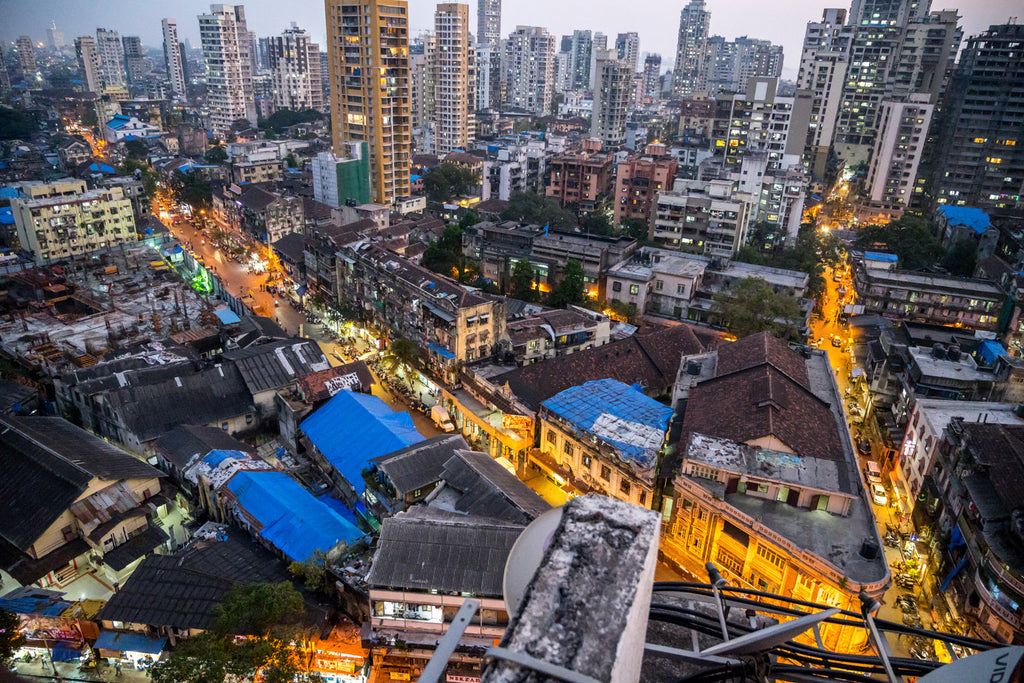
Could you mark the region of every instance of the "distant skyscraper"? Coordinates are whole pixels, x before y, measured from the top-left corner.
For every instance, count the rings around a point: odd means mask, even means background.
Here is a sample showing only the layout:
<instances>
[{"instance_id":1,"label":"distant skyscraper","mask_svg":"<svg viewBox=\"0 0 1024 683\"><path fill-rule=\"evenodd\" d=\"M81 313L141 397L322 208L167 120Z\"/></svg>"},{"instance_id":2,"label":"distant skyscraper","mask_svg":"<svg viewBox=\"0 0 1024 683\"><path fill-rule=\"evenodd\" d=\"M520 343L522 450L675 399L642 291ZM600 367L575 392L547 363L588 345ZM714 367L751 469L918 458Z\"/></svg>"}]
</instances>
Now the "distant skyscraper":
<instances>
[{"instance_id":1,"label":"distant skyscraper","mask_svg":"<svg viewBox=\"0 0 1024 683\"><path fill-rule=\"evenodd\" d=\"M100 73L104 88L123 88L127 86L127 76L124 63L124 55L123 44L117 31L100 28L96 30L96 46L100 62Z\"/></svg>"},{"instance_id":2,"label":"distant skyscraper","mask_svg":"<svg viewBox=\"0 0 1024 683\"><path fill-rule=\"evenodd\" d=\"M255 126L257 120L252 75L251 46L243 5L212 4L210 14L198 15L203 56L207 69L207 100L209 128L219 137L226 137L235 121L245 119Z\"/></svg>"},{"instance_id":3,"label":"distant skyscraper","mask_svg":"<svg viewBox=\"0 0 1024 683\"><path fill-rule=\"evenodd\" d=\"M411 143L408 2L404 0L326 0L327 33L331 75L330 90L334 154L342 157L345 143L360 141L368 142L371 174L371 194L375 202L390 205L397 199L408 195L410 190Z\"/></svg>"},{"instance_id":4,"label":"distant skyscraper","mask_svg":"<svg viewBox=\"0 0 1024 683\"><path fill-rule=\"evenodd\" d=\"M55 22L51 22L51 27L47 28L47 41L50 48L54 50L61 50L66 45L63 32L57 28Z\"/></svg>"},{"instance_id":5,"label":"distant skyscraper","mask_svg":"<svg viewBox=\"0 0 1024 683\"><path fill-rule=\"evenodd\" d=\"M254 31L247 31L248 42L249 46L249 53L251 65L251 72L254 77L259 72L261 67L259 57L259 42Z\"/></svg>"},{"instance_id":6,"label":"distant skyscraper","mask_svg":"<svg viewBox=\"0 0 1024 683\"><path fill-rule=\"evenodd\" d=\"M469 5L460 3L438 3L435 15L435 37L436 45L430 65L434 94L431 100L433 107L426 117L432 127L431 142L431 152L440 155L465 147L475 134L475 52L469 43Z\"/></svg>"},{"instance_id":7,"label":"distant skyscraper","mask_svg":"<svg viewBox=\"0 0 1024 683\"><path fill-rule=\"evenodd\" d=\"M10 75L7 68L7 58L2 45L0 45L0 99L6 98L11 93L11 86Z\"/></svg>"},{"instance_id":8,"label":"distant skyscraper","mask_svg":"<svg viewBox=\"0 0 1024 683\"><path fill-rule=\"evenodd\" d=\"M571 53L572 49L573 36L569 35L562 35L560 41L560 45L559 52L567 53Z\"/></svg>"},{"instance_id":9,"label":"distant skyscraper","mask_svg":"<svg viewBox=\"0 0 1024 683\"><path fill-rule=\"evenodd\" d=\"M166 18L161 21L165 64L171 91L177 99L183 99L187 98L187 91L180 43L178 38L177 23L174 18Z\"/></svg>"},{"instance_id":10,"label":"distant skyscraper","mask_svg":"<svg viewBox=\"0 0 1024 683\"><path fill-rule=\"evenodd\" d=\"M843 9L825 9L821 21L807 23L796 88L813 93L807 139L804 151L804 165L816 179L824 179L827 169L827 162L834 137L837 118L850 57L850 51L854 28L846 25L847 12Z\"/></svg>"},{"instance_id":11,"label":"distant skyscraper","mask_svg":"<svg viewBox=\"0 0 1024 683\"><path fill-rule=\"evenodd\" d=\"M34 46L30 37L26 35L22 35L17 38L16 45L20 67L25 77L34 76L38 70Z\"/></svg>"},{"instance_id":12,"label":"distant skyscraper","mask_svg":"<svg viewBox=\"0 0 1024 683\"><path fill-rule=\"evenodd\" d=\"M645 81L645 98L653 102L660 100L660 76L662 60L660 54L649 54L645 59L644 65Z\"/></svg>"},{"instance_id":13,"label":"distant skyscraper","mask_svg":"<svg viewBox=\"0 0 1024 683\"><path fill-rule=\"evenodd\" d=\"M600 139L605 147L613 149L622 146L625 140L627 114L632 94L632 81L635 71L628 63L618 59L616 50L601 49L596 52L595 73L591 135Z\"/></svg>"},{"instance_id":14,"label":"distant skyscraper","mask_svg":"<svg viewBox=\"0 0 1024 683\"><path fill-rule=\"evenodd\" d=\"M276 107L298 110L311 109L323 112L324 108L320 68L319 45L311 41L308 31L300 29L294 23L279 36L270 37L267 43L269 67L273 84L273 99Z\"/></svg>"},{"instance_id":15,"label":"distant skyscraper","mask_svg":"<svg viewBox=\"0 0 1024 683\"><path fill-rule=\"evenodd\" d=\"M591 30L575 30L572 37L570 67L572 74L572 88L577 89L584 89L589 87L593 45Z\"/></svg>"},{"instance_id":16,"label":"distant skyscraper","mask_svg":"<svg viewBox=\"0 0 1024 683\"><path fill-rule=\"evenodd\" d=\"M476 41L481 44L487 44L497 49L501 40L501 15L502 7L501 0L478 0L477 32Z\"/></svg>"},{"instance_id":17,"label":"distant skyscraper","mask_svg":"<svg viewBox=\"0 0 1024 683\"><path fill-rule=\"evenodd\" d=\"M691 0L681 12L674 76L673 91L678 96L687 97L704 89L703 79L705 72L704 66L710 23L710 12L706 10L704 0Z\"/></svg>"},{"instance_id":18,"label":"distant skyscraper","mask_svg":"<svg viewBox=\"0 0 1024 683\"><path fill-rule=\"evenodd\" d=\"M140 88L146 72L146 61L145 54L142 47L140 38L137 36L123 36L122 41L125 64L125 68L129 84L135 88Z\"/></svg>"},{"instance_id":19,"label":"distant skyscraper","mask_svg":"<svg viewBox=\"0 0 1024 683\"><path fill-rule=\"evenodd\" d=\"M975 206L1000 214L1024 207L1024 135L1021 130L1021 113L1024 109L1024 61L1021 57L1021 46L1024 42L1024 25L1018 24L991 25L988 30L966 41L946 99L945 125L940 136L941 150L933 172L936 201L942 204Z\"/></svg>"},{"instance_id":20,"label":"distant skyscraper","mask_svg":"<svg viewBox=\"0 0 1024 683\"><path fill-rule=\"evenodd\" d=\"M507 107L522 110L541 116L549 114L555 86L555 38L542 27L518 26L505 42L505 52L503 60L503 73L505 80L505 95ZM589 32L577 32L587 33L586 40L589 52ZM589 66L589 53L586 62Z\"/></svg>"},{"instance_id":21,"label":"distant skyscraper","mask_svg":"<svg viewBox=\"0 0 1024 683\"><path fill-rule=\"evenodd\" d=\"M777 78L781 76L783 61L783 53L782 46L773 44L767 40L752 39L745 36L738 37L735 41L728 41L719 35L708 38L705 59L704 88L712 94L720 92L743 92L751 78Z\"/></svg>"},{"instance_id":22,"label":"distant skyscraper","mask_svg":"<svg viewBox=\"0 0 1024 683\"><path fill-rule=\"evenodd\" d=\"M82 36L75 39L74 44L84 89L89 92L102 93L103 85L100 61L94 36Z\"/></svg>"},{"instance_id":23,"label":"distant skyscraper","mask_svg":"<svg viewBox=\"0 0 1024 683\"><path fill-rule=\"evenodd\" d=\"M625 61L631 67L634 72L638 70L639 48L639 35L635 32L630 32L626 33L619 33L616 39L616 48L618 59Z\"/></svg>"}]
</instances>

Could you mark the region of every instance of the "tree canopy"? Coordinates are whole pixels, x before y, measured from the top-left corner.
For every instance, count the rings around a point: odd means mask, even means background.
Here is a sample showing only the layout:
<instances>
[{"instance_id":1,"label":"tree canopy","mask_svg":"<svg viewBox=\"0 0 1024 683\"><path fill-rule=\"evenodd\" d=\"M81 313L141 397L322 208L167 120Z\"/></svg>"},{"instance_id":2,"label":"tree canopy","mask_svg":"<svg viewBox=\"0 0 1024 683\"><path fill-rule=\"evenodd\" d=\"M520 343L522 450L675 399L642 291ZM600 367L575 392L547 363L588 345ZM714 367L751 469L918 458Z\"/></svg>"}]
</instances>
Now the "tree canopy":
<instances>
[{"instance_id":1,"label":"tree canopy","mask_svg":"<svg viewBox=\"0 0 1024 683\"><path fill-rule=\"evenodd\" d=\"M442 163L434 168L423 177L424 189L429 200L436 202L446 202L456 197L470 193L480 181L479 174L465 167L451 163Z\"/></svg>"},{"instance_id":2,"label":"tree canopy","mask_svg":"<svg viewBox=\"0 0 1024 683\"><path fill-rule=\"evenodd\" d=\"M958 241L951 245L942 260L942 264L951 274L962 277L972 277L977 263L977 244L969 237Z\"/></svg>"},{"instance_id":3,"label":"tree canopy","mask_svg":"<svg viewBox=\"0 0 1024 683\"><path fill-rule=\"evenodd\" d=\"M272 129L279 132L295 124L321 120L325 119L324 114L312 109L301 110L283 109L279 109L265 119L260 119L257 126L261 129Z\"/></svg>"},{"instance_id":4,"label":"tree canopy","mask_svg":"<svg viewBox=\"0 0 1024 683\"><path fill-rule=\"evenodd\" d=\"M158 174L147 163L133 159L126 158L119 169L119 172L124 175L132 175L138 172L144 183L145 191L148 196L152 196L155 191L157 182Z\"/></svg>"},{"instance_id":5,"label":"tree canopy","mask_svg":"<svg viewBox=\"0 0 1024 683\"><path fill-rule=\"evenodd\" d=\"M502 219L534 224L541 226L549 225L554 230L573 231L578 225L577 217L571 212L560 206L557 200L532 192L513 192L510 197L509 204L502 214Z\"/></svg>"},{"instance_id":6,"label":"tree canopy","mask_svg":"<svg viewBox=\"0 0 1024 683\"><path fill-rule=\"evenodd\" d=\"M552 307L563 308L573 305L582 306L587 302L587 293L585 275L580 261L576 259L569 259L562 274L562 278L556 288L552 290L548 298L547 304Z\"/></svg>"},{"instance_id":7,"label":"tree canopy","mask_svg":"<svg viewBox=\"0 0 1024 683\"><path fill-rule=\"evenodd\" d=\"M882 225L871 225L861 228L857 236L856 243L857 247L868 250L875 249L883 250L898 255L901 268L917 270L933 266L943 257L943 248L923 217L907 214L898 220Z\"/></svg>"},{"instance_id":8,"label":"tree canopy","mask_svg":"<svg viewBox=\"0 0 1024 683\"><path fill-rule=\"evenodd\" d=\"M252 679L260 671L264 680L279 682L291 681L302 672L301 659L293 644L301 630L299 619L303 611L303 598L288 581L279 583L236 584L216 610L217 620L213 628L181 642L165 661L158 662L150 669L153 683L206 683L223 681L227 673L242 679ZM246 639L235 636L252 636Z\"/></svg>"},{"instance_id":9,"label":"tree canopy","mask_svg":"<svg viewBox=\"0 0 1024 683\"><path fill-rule=\"evenodd\" d=\"M172 175L170 182L170 189L177 203L191 205L193 209L210 206L212 202L212 186L210 182L195 171L186 173L176 172Z\"/></svg>"},{"instance_id":10,"label":"tree canopy","mask_svg":"<svg viewBox=\"0 0 1024 683\"><path fill-rule=\"evenodd\" d=\"M137 139L133 139L125 142L125 151L126 155L129 159L142 160L146 159L149 153L149 147L144 141Z\"/></svg>"},{"instance_id":11,"label":"tree canopy","mask_svg":"<svg viewBox=\"0 0 1024 683\"><path fill-rule=\"evenodd\" d=\"M20 624L20 619L16 614L4 610L0 610L0 663L6 662L13 658L15 652L22 647L27 639L19 632Z\"/></svg>"},{"instance_id":12,"label":"tree canopy","mask_svg":"<svg viewBox=\"0 0 1024 683\"><path fill-rule=\"evenodd\" d=\"M38 121L35 115L6 107L0 106L0 139L21 139L33 137L38 129Z\"/></svg>"},{"instance_id":13,"label":"tree canopy","mask_svg":"<svg viewBox=\"0 0 1024 683\"><path fill-rule=\"evenodd\" d=\"M719 292L714 297L712 310L721 324L738 338L765 331L781 339L797 339L801 313L798 301L794 296L776 293L768 283L759 278L744 278L729 290Z\"/></svg>"},{"instance_id":14,"label":"tree canopy","mask_svg":"<svg viewBox=\"0 0 1024 683\"><path fill-rule=\"evenodd\" d=\"M809 275L806 297L819 300L826 290L824 274L825 267L835 267L841 264L842 243L832 232L824 233L811 223L806 223L801 226L796 239L792 244L772 250L764 251L755 244L749 243L740 249L735 257L738 261L803 272ZM766 236L767 232L761 233Z\"/></svg>"},{"instance_id":15,"label":"tree canopy","mask_svg":"<svg viewBox=\"0 0 1024 683\"><path fill-rule=\"evenodd\" d=\"M532 266L527 258L521 258L515 262L511 276L509 295L513 298L528 302L532 302L536 300L537 296L537 292L534 288L534 272Z\"/></svg>"},{"instance_id":16,"label":"tree canopy","mask_svg":"<svg viewBox=\"0 0 1024 683\"><path fill-rule=\"evenodd\" d=\"M204 158L208 163L219 164L227 161L228 157L226 149L221 146L214 146L207 151Z\"/></svg>"}]
</instances>

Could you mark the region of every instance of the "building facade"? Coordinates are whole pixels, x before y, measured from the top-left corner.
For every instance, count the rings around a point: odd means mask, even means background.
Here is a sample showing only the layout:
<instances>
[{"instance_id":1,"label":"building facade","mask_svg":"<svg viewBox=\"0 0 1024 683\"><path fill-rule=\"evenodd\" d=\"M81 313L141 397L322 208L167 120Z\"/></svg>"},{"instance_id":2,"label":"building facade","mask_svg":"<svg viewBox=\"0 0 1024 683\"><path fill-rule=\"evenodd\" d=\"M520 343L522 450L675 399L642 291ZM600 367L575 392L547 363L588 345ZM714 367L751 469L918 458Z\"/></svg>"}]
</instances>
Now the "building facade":
<instances>
[{"instance_id":1,"label":"building facade","mask_svg":"<svg viewBox=\"0 0 1024 683\"><path fill-rule=\"evenodd\" d=\"M82 36L73 40L83 85L88 92L101 93L103 86L101 66L95 38L91 36Z\"/></svg>"},{"instance_id":2,"label":"building facade","mask_svg":"<svg viewBox=\"0 0 1024 683\"><path fill-rule=\"evenodd\" d=\"M364 142L368 143L371 174L371 194L374 202L388 204L410 194L410 171L412 147L410 96L408 3L404 0L329 0L326 6L333 144L335 156L342 157L345 142Z\"/></svg>"},{"instance_id":3,"label":"building facade","mask_svg":"<svg viewBox=\"0 0 1024 683\"><path fill-rule=\"evenodd\" d=\"M627 116L632 98L632 88L634 69L626 62L619 59L616 52L612 50L600 50L595 53L594 76L595 82L591 128L591 135L601 140L604 148L615 149L623 145L625 140Z\"/></svg>"},{"instance_id":4,"label":"building facade","mask_svg":"<svg viewBox=\"0 0 1024 683\"><path fill-rule=\"evenodd\" d=\"M171 92L175 98L183 100L187 98L187 91L181 52L181 44L178 37L177 22L172 18L164 18L161 23L162 27L164 59L165 67Z\"/></svg>"},{"instance_id":5,"label":"building facade","mask_svg":"<svg viewBox=\"0 0 1024 683\"><path fill-rule=\"evenodd\" d=\"M458 149L464 149L475 135L476 85L475 51L470 43L469 22L469 5L457 3L439 3L434 16L435 20L434 49L428 67L432 72L431 83L434 89L426 117L426 124L431 128L428 138L431 143L426 151L439 155L444 155Z\"/></svg>"},{"instance_id":6,"label":"building facade","mask_svg":"<svg viewBox=\"0 0 1024 683\"><path fill-rule=\"evenodd\" d=\"M550 111L555 89L555 38L542 27L519 26L509 36L505 43L502 65L504 102L506 108L524 111L539 116L547 115Z\"/></svg>"},{"instance_id":7,"label":"building facade","mask_svg":"<svg viewBox=\"0 0 1024 683\"><path fill-rule=\"evenodd\" d=\"M368 145L365 141L344 144L345 155L342 159L329 152L321 152L312 160L312 169L314 196L317 201L333 207L340 207L351 201L357 205L368 204L370 200L370 173Z\"/></svg>"},{"instance_id":8,"label":"building facade","mask_svg":"<svg viewBox=\"0 0 1024 683\"><path fill-rule=\"evenodd\" d=\"M648 226L658 193L672 188L679 163L672 157L667 155L665 145L652 145L647 146L645 155L621 161L617 164L614 197L614 221L617 226L630 219L642 220Z\"/></svg>"},{"instance_id":9,"label":"building facade","mask_svg":"<svg viewBox=\"0 0 1024 683\"><path fill-rule=\"evenodd\" d=\"M273 81L274 99L275 108L283 109L324 111L324 102L320 69L320 55L319 46L312 41L308 32L299 28L293 21L291 27L278 36L271 37L267 42L268 62Z\"/></svg>"},{"instance_id":10,"label":"building facade","mask_svg":"<svg viewBox=\"0 0 1024 683\"><path fill-rule=\"evenodd\" d=\"M688 97L707 88L704 79L706 71L704 66L707 52L707 45L710 23L710 12L706 9L704 0L691 0L681 11L675 66L673 72L673 94L680 97Z\"/></svg>"},{"instance_id":11,"label":"building facade","mask_svg":"<svg viewBox=\"0 0 1024 683\"><path fill-rule=\"evenodd\" d=\"M731 257L745 244L754 200L750 195L738 191L733 182L725 180L703 181L677 180L672 190L659 193L649 235L654 244L667 249L711 256Z\"/></svg>"},{"instance_id":12,"label":"building facade","mask_svg":"<svg viewBox=\"0 0 1024 683\"><path fill-rule=\"evenodd\" d=\"M213 4L209 14L198 15L203 56L207 67L207 103L209 127L216 137L226 138L236 120L246 119L252 127L256 125L257 117L254 93L251 48L243 5Z\"/></svg>"},{"instance_id":13,"label":"building facade","mask_svg":"<svg viewBox=\"0 0 1024 683\"><path fill-rule=\"evenodd\" d=\"M11 200L15 224L22 248L38 260L59 259L85 255L98 249L108 248L137 239L131 202L119 187L104 190L79 192L70 195Z\"/></svg>"},{"instance_id":14,"label":"building facade","mask_svg":"<svg viewBox=\"0 0 1024 683\"><path fill-rule=\"evenodd\" d=\"M117 31L99 28L96 31L96 46L100 64L100 75L104 88L125 88L127 84L127 76L125 68L123 44Z\"/></svg>"}]
</instances>

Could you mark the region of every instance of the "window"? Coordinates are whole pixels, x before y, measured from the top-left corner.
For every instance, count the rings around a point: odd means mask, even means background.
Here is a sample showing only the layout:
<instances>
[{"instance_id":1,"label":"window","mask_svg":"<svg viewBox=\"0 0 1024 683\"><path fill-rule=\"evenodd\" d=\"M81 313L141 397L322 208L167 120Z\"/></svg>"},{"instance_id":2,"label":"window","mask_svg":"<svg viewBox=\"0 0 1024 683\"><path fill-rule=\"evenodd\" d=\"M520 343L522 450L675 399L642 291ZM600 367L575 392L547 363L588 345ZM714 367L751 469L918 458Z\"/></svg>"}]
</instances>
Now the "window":
<instances>
[{"instance_id":1,"label":"window","mask_svg":"<svg viewBox=\"0 0 1024 683\"><path fill-rule=\"evenodd\" d=\"M600 471L600 478L606 481L610 481L611 472L609 467L605 465L602 465Z\"/></svg>"},{"instance_id":2,"label":"window","mask_svg":"<svg viewBox=\"0 0 1024 683\"><path fill-rule=\"evenodd\" d=\"M656 280L656 284L655 289L658 291L662 291L664 286L664 281L662 280Z\"/></svg>"},{"instance_id":3,"label":"window","mask_svg":"<svg viewBox=\"0 0 1024 683\"><path fill-rule=\"evenodd\" d=\"M574 446L570 441L566 440L563 444L563 453L571 458L574 454Z\"/></svg>"},{"instance_id":4,"label":"window","mask_svg":"<svg viewBox=\"0 0 1024 683\"><path fill-rule=\"evenodd\" d=\"M612 285L612 290L615 292L621 292L622 290L622 283L619 281L614 281Z\"/></svg>"},{"instance_id":5,"label":"window","mask_svg":"<svg viewBox=\"0 0 1024 683\"><path fill-rule=\"evenodd\" d=\"M759 544L756 549L757 555L771 564L779 568L783 567L785 561L783 557L774 552L765 546Z\"/></svg>"},{"instance_id":6,"label":"window","mask_svg":"<svg viewBox=\"0 0 1024 683\"><path fill-rule=\"evenodd\" d=\"M629 496L631 489L631 485L626 479L622 478L620 481L620 492L624 495Z\"/></svg>"},{"instance_id":7,"label":"window","mask_svg":"<svg viewBox=\"0 0 1024 683\"><path fill-rule=\"evenodd\" d=\"M646 506L646 491L640 491L639 493L638 500L638 504L642 506Z\"/></svg>"},{"instance_id":8,"label":"window","mask_svg":"<svg viewBox=\"0 0 1024 683\"><path fill-rule=\"evenodd\" d=\"M591 456L584 452L582 455L582 465L585 469L589 470L591 466L592 460Z\"/></svg>"},{"instance_id":9,"label":"window","mask_svg":"<svg viewBox=\"0 0 1024 683\"><path fill-rule=\"evenodd\" d=\"M556 441L555 432L549 428L546 432L546 440L550 443L554 444Z\"/></svg>"},{"instance_id":10,"label":"window","mask_svg":"<svg viewBox=\"0 0 1024 683\"><path fill-rule=\"evenodd\" d=\"M638 295L639 293L639 286L634 284L630 286L630 294L633 295Z\"/></svg>"}]
</instances>

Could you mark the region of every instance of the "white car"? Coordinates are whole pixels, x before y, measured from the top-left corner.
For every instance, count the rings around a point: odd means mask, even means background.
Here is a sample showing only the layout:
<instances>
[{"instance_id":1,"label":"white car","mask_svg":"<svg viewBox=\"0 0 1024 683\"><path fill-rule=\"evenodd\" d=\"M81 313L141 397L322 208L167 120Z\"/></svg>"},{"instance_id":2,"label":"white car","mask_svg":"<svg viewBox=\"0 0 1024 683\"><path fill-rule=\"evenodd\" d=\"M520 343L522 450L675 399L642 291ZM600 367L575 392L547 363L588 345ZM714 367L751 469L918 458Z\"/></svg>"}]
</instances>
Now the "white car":
<instances>
[{"instance_id":1,"label":"white car","mask_svg":"<svg viewBox=\"0 0 1024 683\"><path fill-rule=\"evenodd\" d=\"M880 484L872 483L870 487L872 499L874 503L880 506L884 506L888 504L887 496L884 488Z\"/></svg>"}]
</instances>

